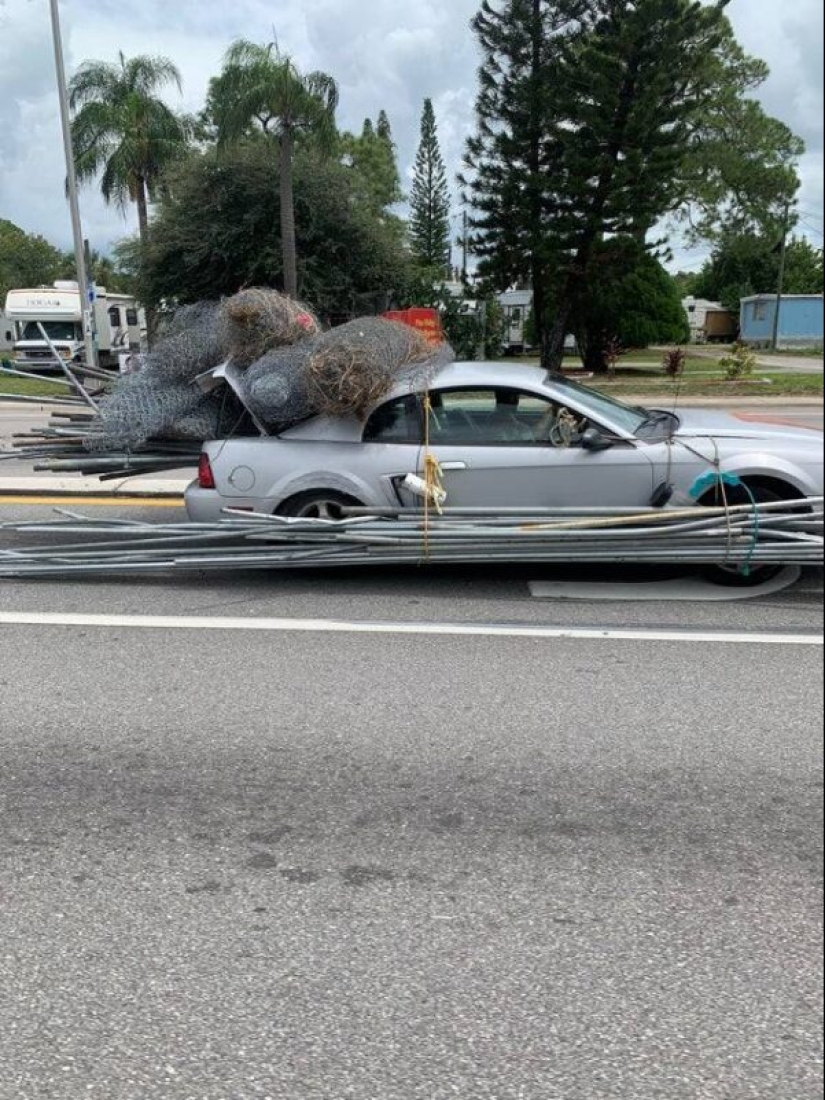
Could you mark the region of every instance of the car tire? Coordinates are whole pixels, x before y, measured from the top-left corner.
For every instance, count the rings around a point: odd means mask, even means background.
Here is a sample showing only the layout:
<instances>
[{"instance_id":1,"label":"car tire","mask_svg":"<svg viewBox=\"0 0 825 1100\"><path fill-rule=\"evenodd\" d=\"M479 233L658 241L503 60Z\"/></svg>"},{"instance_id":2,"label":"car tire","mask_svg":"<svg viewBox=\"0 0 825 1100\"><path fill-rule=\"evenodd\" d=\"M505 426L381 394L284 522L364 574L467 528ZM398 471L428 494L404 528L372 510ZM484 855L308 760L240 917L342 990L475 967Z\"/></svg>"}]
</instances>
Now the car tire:
<instances>
[{"instance_id":1,"label":"car tire","mask_svg":"<svg viewBox=\"0 0 825 1100\"><path fill-rule=\"evenodd\" d=\"M345 519L342 508L362 506L362 502L352 496L332 490L316 490L297 494L280 505L275 514L297 518L337 520Z\"/></svg>"},{"instance_id":2,"label":"car tire","mask_svg":"<svg viewBox=\"0 0 825 1100\"><path fill-rule=\"evenodd\" d=\"M767 582L780 573L785 566L781 564L754 565L746 574L737 566L712 565L704 568L703 575L714 584L729 587L755 587ZM726 489L726 499L730 505L750 504L752 499L759 503L782 500L782 496L772 490L760 485L754 485L747 489L735 486ZM723 503L717 490L713 490L698 502L703 505L718 507Z\"/></svg>"}]
</instances>

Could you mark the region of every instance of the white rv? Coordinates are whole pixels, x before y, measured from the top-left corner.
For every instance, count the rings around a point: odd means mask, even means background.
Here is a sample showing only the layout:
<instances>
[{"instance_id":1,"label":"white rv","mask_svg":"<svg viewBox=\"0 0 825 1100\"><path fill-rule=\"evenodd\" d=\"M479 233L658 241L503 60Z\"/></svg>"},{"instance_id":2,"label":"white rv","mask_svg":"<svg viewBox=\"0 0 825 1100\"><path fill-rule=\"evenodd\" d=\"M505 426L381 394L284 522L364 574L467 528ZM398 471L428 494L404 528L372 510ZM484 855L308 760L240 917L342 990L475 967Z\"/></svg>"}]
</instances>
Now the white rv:
<instances>
[{"instance_id":1,"label":"white rv","mask_svg":"<svg viewBox=\"0 0 825 1100\"><path fill-rule=\"evenodd\" d=\"M0 308L0 359L5 358L10 358L12 353L15 340L15 324L7 318L4 311Z\"/></svg>"},{"instance_id":2,"label":"white rv","mask_svg":"<svg viewBox=\"0 0 825 1100\"><path fill-rule=\"evenodd\" d=\"M58 281L51 287L15 289L8 292L5 305L5 319L15 325L13 349L15 364L25 370L54 369L53 355L38 326L42 326L55 349L67 360L81 360L84 356L81 297L76 281ZM108 292L102 287L96 287L93 308L93 321L99 365L105 368L117 368L120 354L139 349L145 326L143 313L132 296Z\"/></svg>"}]
</instances>

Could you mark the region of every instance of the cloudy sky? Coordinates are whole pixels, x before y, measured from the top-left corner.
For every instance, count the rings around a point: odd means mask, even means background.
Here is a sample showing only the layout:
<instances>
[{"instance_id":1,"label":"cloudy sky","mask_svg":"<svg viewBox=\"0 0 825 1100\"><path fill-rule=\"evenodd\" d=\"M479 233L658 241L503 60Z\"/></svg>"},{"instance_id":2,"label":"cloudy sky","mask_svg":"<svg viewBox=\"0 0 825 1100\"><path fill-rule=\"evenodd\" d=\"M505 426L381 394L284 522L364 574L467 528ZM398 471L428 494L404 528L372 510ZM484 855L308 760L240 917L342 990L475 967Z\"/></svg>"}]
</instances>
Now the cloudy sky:
<instances>
[{"instance_id":1,"label":"cloudy sky","mask_svg":"<svg viewBox=\"0 0 825 1100\"><path fill-rule=\"evenodd\" d=\"M460 165L464 137L471 128L478 54L468 26L478 0L312 0L234 0L227 5L200 0L61 0L61 17L68 74L85 59L115 60L119 49L128 55L159 52L174 59L183 74L183 96L167 95L171 105L194 112L202 105L208 79L219 70L224 49L238 36L266 42L274 37L302 68L327 70L340 84L339 126L354 130L384 107L390 117L405 179L415 154L422 100L429 95L435 104L442 150L452 172ZM68 248L72 234L63 193L64 173L47 0L0 0L0 216ZM772 75L759 94L766 109L790 125L807 143L800 200L804 223L801 228L819 248L823 242L823 14L820 0L733 0L728 11L744 48L769 62ZM87 186L80 195L84 230L95 248L106 252L113 242L136 229L134 218L105 207L95 189ZM677 265L697 269L702 253L686 254L676 247Z\"/></svg>"}]
</instances>

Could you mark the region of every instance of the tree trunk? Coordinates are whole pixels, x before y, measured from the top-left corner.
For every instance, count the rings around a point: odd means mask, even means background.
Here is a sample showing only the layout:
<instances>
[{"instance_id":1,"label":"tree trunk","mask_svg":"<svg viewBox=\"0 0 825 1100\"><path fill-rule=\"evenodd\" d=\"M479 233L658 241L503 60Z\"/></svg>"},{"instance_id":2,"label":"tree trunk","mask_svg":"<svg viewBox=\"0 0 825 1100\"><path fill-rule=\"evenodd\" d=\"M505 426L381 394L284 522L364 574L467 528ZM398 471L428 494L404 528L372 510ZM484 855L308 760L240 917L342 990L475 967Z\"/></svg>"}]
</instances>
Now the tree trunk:
<instances>
[{"instance_id":1,"label":"tree trunk","mask_svg":"<svg viewBox=\"0 0 825 1100\"><path fill-rule=\"evenodd\" d=\"M135 188L135 198L137 209L139 228L139 234L141 245L145 247L148 237L148 210L145 183L143 179L139 177L136 181Z\"/></svg>"},{"instance_id":2,"label":"tree trunk","mask_svg":"<svg viewBox=\"0 0 825 1100\"><path fill-rule=\"evenodd\" d=\"M293 164L294 136L287 130L280 138L280 217L282 244L284 291L289 297L296 297L298 292L293 183Z\"/></svg>"},{"instance_id":3,"label":"tree trunk","mask_svg":"<svg viewBox=\"0 0 825 1100\"><path fill-rule=\"evenodd\" d=\"M566 339L570 309L570 298L566 296L561 300L557 301L553 325L545 335L542 347L541 366L549 371L561 372L563 364L565 337Z\"/></svg>"},{"instance_id":4,"label":"tree trunk","mask_svg":"<svg viewBox=\"0 0 825 1100\"><path fill-rule=\"evenodd\" d=\"M629 118L634 99L640 60L637 55L630 58L620 92L612 132L598 176L591 207L587 214L585 227L580 236L575 257L558 300L554 327L549 335L546 356L543 350L542 363L548 370L561 370L566 332L574 303L584 290L594 246L604 235L604 216L619 157L625 138ZM600 370L606 372L607 366L599 348ZM596 349L588 348L587 356L593 362L596 357Z\"/></svg>"},{"instance_id":5,"label":"tree trunk","mask_svg":"<svg viewBox=\"0 0 825 1100\"><path fill-rule=\"evenodd\" d=\"M585 339L582 358L585 369L595 374L608 374L607 351L607 343L609 338L602 332L588 332Z\"/></svg>"}]
</instances>

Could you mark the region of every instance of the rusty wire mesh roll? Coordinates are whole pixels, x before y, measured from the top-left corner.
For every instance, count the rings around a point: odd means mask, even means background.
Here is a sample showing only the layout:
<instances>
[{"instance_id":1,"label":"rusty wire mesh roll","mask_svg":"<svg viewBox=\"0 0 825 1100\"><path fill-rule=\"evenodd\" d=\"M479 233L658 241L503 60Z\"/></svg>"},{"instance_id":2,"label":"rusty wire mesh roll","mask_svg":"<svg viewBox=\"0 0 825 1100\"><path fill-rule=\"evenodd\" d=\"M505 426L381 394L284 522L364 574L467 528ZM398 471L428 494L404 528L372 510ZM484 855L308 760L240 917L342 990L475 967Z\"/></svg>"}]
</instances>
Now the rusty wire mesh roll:
<instances>
[{"instance_id":1,"label":"rusty wire mesh roll","mask_svg":"<svg viewBox=\"0 0 825 1100\"><path fill-rule=\"evenodd\" d=\"M268 288L249 288L225 300L221 305L219 313L219 326L222 342L233 362L240 367L249 366L270 350L298 343L317 334L321 328L314 315L305 305Z\"/></svg>"},{"instance_id":2,"label":"rusty wire mesh roll","mask_svg":"<svg viewBox=\"0 0 825 1100\"><path fill-rule=\"evenodd\" d=\"M250 367L244 377L244 397L252 412L268 427L277 431L282 430L313 414L317 411L311 403L307 389L305 369L315 341L309 340L290 347L270 351Z\"/></svg>"},{"instance_id":3,"label":"rusty wire mesh roll","mask_svg":"<svg viewBox=\"0 0 825 1100\"><path fill-rule=\"evenodd\" d=\"M424 363L434 351L421 334L411 327L372 316L353 321L331 330L316 339L306 367L307 392L311 403L318 411L331 416L363 415L392 388L400 369L413 364Z\"/></svg>"}]
</instances>

